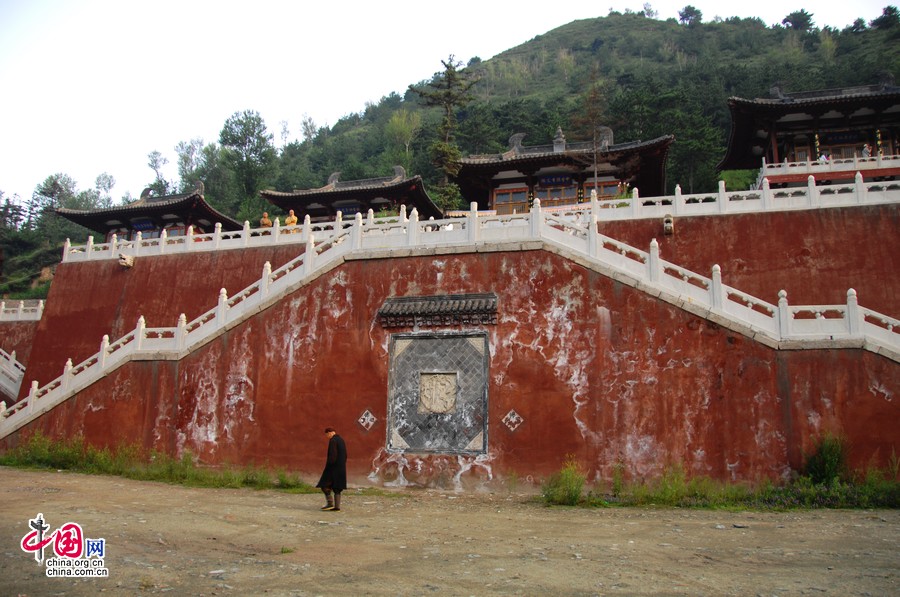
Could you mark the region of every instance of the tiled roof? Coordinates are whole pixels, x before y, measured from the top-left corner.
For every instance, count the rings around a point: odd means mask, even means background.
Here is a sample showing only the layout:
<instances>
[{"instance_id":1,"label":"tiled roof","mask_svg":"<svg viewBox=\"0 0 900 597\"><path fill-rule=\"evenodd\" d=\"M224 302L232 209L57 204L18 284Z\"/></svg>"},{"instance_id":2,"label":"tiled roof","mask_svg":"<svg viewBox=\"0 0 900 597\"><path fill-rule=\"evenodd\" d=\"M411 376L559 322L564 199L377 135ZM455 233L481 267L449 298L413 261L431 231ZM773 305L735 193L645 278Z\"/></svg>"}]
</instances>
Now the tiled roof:
<instances>
[{"instance_id":1,"label":"tiled roof","mask_svg":"<svg viewBox=\"0 0 900 597\"><path fill-rule=\"evenodd\" d=\"M497 324L498 297L492 293L478 294L443 295L419 297L396 297L388 298L379 310L378 315L381 325L385 327L424 327L466 324Z\"/></svg>"}]
</instances>

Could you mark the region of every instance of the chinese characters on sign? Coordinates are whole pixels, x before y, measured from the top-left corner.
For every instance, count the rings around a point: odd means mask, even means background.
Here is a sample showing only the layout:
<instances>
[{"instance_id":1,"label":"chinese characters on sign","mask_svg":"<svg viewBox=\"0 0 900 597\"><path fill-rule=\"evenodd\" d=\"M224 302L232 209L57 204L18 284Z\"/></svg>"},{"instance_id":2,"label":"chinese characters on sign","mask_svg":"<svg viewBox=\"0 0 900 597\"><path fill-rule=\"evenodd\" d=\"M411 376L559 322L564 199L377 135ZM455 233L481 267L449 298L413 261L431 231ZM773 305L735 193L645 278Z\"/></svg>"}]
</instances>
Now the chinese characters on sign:
<instances>
[{"instance_id":1,"label":"chinese characters on sign","mask_svg":"<svg viewBox=\"0 0 900 597\"><path fill-rule=\"evenodd\" d=\"M21 539L21 547L24 552L34 554L35 561L39 564L46 564L46 576L51 577L87 577L104 578L110 576L105 564L105 538L93 539L85 538L81 526L69 521L47 535L51 527L45 521L42 513L38 513L36 517L28 521L29 532ZM44 561L45 550L51 545L55 557L51 557Z\"/></svg>"}]
</instances>

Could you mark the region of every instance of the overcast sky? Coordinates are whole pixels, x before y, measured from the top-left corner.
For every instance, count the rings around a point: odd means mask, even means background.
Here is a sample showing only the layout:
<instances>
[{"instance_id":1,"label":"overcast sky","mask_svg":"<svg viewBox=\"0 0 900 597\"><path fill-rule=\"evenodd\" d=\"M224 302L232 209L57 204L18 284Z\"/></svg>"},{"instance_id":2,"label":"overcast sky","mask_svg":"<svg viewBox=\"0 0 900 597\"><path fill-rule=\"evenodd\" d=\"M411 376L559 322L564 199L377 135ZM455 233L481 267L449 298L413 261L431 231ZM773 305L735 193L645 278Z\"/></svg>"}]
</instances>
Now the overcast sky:
<instances>
[{"instance_id":1,"label":"overcast sky","mask_svg":"<svg viewBox=\"0 0 900 597\"><path fill-rule=\"evenodd\" d=\"M134 2L123 0L0 0L0 191L26 199L47 176L59 172L73 176L80 190L93 188L96 176L106 171L118 181L111 194L116 202L128 191L136 198L153 177L146 155L156 149L170 160L166 178L175 180L175 144L195 138L214 143L227 117L247 109L258 111L280 147L282 121L289 123L289 141L299 137L301 119L307 114L320 126L333 124L342 116L359 111L393 91L402 94L408 85L431 77L451 53L464 62L475 56L486 59L573 20L606 16L609 10L641 12L644 2L546 1L365 2L335 0L313 4L299 1L161 0ZM702 11L704 22L719 16L759 17L767 24L779 23L787 14L805 7L817 25L843 28L859 17L869 21L879 16L890 0L824 1L811 6L777 0L746 1L650 1L659 19L673 18L688 3Z\"/></svg>"}]
</instances>

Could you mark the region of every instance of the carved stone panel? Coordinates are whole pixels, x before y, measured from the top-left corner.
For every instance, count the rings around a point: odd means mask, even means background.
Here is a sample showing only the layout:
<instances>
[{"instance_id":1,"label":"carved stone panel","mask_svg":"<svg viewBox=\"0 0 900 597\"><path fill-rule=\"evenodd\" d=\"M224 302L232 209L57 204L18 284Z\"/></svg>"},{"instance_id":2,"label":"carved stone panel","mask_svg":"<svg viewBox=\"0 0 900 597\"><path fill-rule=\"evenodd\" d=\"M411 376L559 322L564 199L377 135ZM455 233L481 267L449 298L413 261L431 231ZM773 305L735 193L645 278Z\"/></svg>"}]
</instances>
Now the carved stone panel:
<instances>
[{"instance_id":1,"label":"carved stone panel","mask_svg":"<svg viewBox=\"0 0 900 597\"><path fill-rule=\"evenodd\" d=\"M487 430L488 346L486 332L461 333L450 332L421 334L392 334L389 351L390 363L388 397L388 426L387 449L394 452L447 453L454 454L480 454L486 452Z\"/></svg>"}]
</instances>

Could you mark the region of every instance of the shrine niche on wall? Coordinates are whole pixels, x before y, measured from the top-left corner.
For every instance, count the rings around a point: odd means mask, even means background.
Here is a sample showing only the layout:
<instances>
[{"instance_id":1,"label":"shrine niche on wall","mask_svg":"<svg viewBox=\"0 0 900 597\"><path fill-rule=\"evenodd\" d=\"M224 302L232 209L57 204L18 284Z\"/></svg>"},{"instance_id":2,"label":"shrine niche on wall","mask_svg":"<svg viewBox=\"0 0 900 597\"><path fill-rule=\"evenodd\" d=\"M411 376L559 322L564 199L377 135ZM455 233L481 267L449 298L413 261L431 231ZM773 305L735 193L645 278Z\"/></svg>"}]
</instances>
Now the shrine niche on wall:
<instances>
[{"instance_id":1,"label":"shrine niche on wall","mask_svg":"<svg viewBox=\"0 0 900 597\"><path fill-rule=\"evenodd\" d=\"M468 454L486 453L487 441L488 345L486 332L460 333L435 333L393 334L390 341L389 358L387 449L393 452Z\"/></svg>"}]
</instances>

